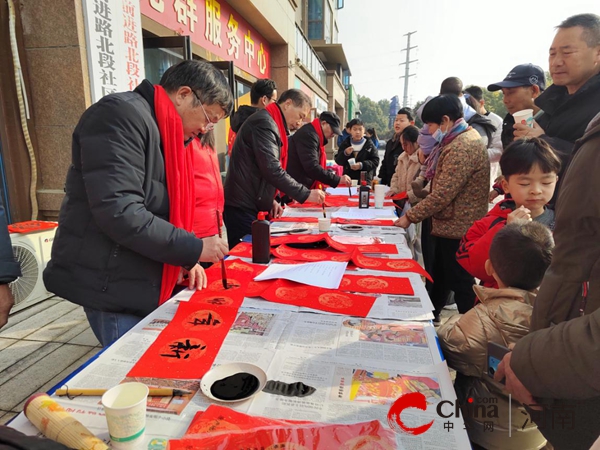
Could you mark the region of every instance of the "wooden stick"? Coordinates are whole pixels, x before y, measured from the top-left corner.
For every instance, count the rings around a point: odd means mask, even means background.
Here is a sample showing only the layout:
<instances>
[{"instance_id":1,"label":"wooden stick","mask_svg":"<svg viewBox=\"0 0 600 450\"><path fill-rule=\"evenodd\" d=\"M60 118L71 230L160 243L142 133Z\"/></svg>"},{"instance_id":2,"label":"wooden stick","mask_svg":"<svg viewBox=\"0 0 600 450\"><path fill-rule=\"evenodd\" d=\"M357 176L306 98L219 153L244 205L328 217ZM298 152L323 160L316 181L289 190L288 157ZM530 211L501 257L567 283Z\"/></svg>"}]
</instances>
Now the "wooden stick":
<instances>
[{"instance_id":1,"label":"wooden stick","mask_svg":"<svg viewBox=\"0 0 600 450\"><path fill-rule=\"evenodd\" d=\"M222 284L224 289L228 289L227 274L224 259L221 259L220 262L221 266ZM217 222L218 230L219 237L222 238L221 216L219 210L217 210L216 213Z\"/></svg>"},{"instance_id":2,"label":"wooden stick","mask_svg":"<svg viewBox=\"0 0 600 450\"><path fill-rule=\"evenodd\" d=\"M60 388L54 393L58 396L101 396L109 389L69 388ZM149 388L149 396L164 396L162 397L188 395L192 393L192 391L182 389L164 388Z\"/></svg>"}]
</instances>

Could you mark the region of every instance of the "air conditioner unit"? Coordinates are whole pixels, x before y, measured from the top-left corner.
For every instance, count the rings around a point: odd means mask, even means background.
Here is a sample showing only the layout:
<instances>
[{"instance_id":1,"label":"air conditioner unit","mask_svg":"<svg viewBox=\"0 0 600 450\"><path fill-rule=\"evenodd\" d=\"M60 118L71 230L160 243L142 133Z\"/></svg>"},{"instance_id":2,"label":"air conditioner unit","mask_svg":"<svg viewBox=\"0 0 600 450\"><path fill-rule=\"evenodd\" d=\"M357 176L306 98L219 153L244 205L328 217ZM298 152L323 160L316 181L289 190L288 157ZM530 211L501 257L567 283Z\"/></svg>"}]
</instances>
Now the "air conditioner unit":
<instances>
[{"instance_id":1,"label":"air conditioner unit","mask_svg":"<svg viewBox=\"0 0 600 450\"><path fill-rule=\"evenodd\" d=\"M25 234L21 233L10 233L13 251L15 258L21 265L22 276L17 279L9 285L15 300L15 304L11 311L13 313L53 296L53 294L47 291L43 282L43 272L50 258L52 243L54 239L56 228L53 228Z\"/></svg>"}]
</instances>

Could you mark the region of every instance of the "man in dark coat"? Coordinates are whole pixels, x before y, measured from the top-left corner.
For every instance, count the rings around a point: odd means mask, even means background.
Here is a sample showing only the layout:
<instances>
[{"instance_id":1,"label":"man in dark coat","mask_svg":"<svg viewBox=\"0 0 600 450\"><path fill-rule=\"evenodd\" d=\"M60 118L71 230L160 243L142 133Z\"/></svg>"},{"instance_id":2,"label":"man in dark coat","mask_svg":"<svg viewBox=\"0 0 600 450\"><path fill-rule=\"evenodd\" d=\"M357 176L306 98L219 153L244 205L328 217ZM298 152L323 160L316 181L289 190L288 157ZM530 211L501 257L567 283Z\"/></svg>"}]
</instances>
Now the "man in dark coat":
<instances>
[{"instance_id":1,"label":"man in dark coat","mask_svg":"<svg viewBox=\"0 0 600 450\"><path fill-rule=\"evenodd\" d=\"M561 181L568 165L575 141L583 136L586 126L600 110L600 16L593 14L580 14L567 19L560 24L550 49L549 60L550 72L553 82L534 102L545 112L533 124L533 129L523 124L514 124L516 138L529 137L540 137L548 142L556 151L562 162L562 169L559 175L559 184L552 199L556 199L560 189Z\"/></svg>"},{"instance_id":2,"label":"man in dark coat","mask_svg":"<svg viewBox=\"0 0 600 450\"><path fill-rule=\"evenodd\" d=\"M403 150L400 137L405 128L410 125L414 125L414 120L413 111L409 108L400 108L397 114L394 123L394 137L386 142L386 147L384 156L378 176L380 179L380 184L389 186L396 169L398 158L403 152Z\"/></svg>"},{"instance_id":3,"label":"man in dark coat","mask_svg":"<svg viewBox=\"0 0 600 450\"><path fill-rule=\"evenodd\" d=\"M134 91L107 95L90 107L82 116L73 133L71 166L68 171L64 198L59 217L59 225L53 245L51 259L44 273L44 281L48 290L72 302L83 306L93 331L103 346L109 345L158 306L164 265L178 266L188 271L191 287L202 288L204 273L197 261L216 262L228 251L225 242L216 236L198 240L192 232L176 227L169 221L170 206L163 152L164 144L156 117L155 95L159 94L174 107L171 125L189 141L204 133L231 111L233 100L225 77L211 65L198 61L184 61L166 71L159 88L145 79Z\"/></svg>"},{"instance_id":4,"label":"man in dark coat","mask_svg":"<svg viewBox=\"0 0 600 450\"><path fill-rule=\"evenodd\" d=\"M556 450L588 450L600 433L600 319L600 247L597 242L600 231L600 198L596 188L599 184L597 173L600 162L600 113L590 123L584 135L575 145L572 162L566 173L556 212L555 245L551 264L544 277L532 312L531 333L517 342L512 352L505 356L498 371L498 380L506 375L506 389L518 400L525 404L544 405L541 411L533 410L531 414L541 431Z\"/></svg>"},{"instance_id":5,"label":"man in dark coat","mask_svg":"<svg viewBox=\"0 0 600 450\"><path fill-rule=\"evenodd\" d=\"M278 192L302 203L307 201L322 203L325 196L322 190L316 189L311 190L294 180L285 170L288 146L287 136L308 114L311 104L310 98L300 90L290 89L282 94L277 102L254 114L246 121L239 131L234 144L224 189L225 199L224 217L230 249L238 244L243 237L251 232L251 225L260 210L270 212L272 218L281 217L282 207L275 198Z\"/></svg>"},{"instance_id":6,"label":"man in dark coat","mask_svg":"<svg viewBox=\"0 0 600 450\"><path fill-rule=\"evenodd\" d=\"M289 139L289 155L287 171L294 179L308 188L314 187L317 182L325 186L337 187L338 185L345 186L351 186L351 180L347 175L339 176L333 172L327 170L322 161L326 159L324 146L336 135L341 134L339 117L333 112L325 111L311 123L306 124Z\"/></svg>"},{"instance_id":7,"label":"man in dark coat","mask_svg":"<svg viewBox=\"0 0 600 450\"><path fill-rule=\"evenodd\" d=\"M251 105L241 105L233 115L231 119L231 129L234 133L238 133L239 130L244 122L254 113L267 107L268 105L277 101L277 87L275 82L270 79L260 79L251 86L250 97Z\"/></svg>"},{"instance_id":8,"label":"man in dark coat","mask_svg":"<svg viewBox=\"0 0 600 450\"><path fill-rule=\"evenodd\" d=\"M21 275L20 264L15 261L10 238L7 226L7 220L4 209L0 202L0 328L6 324L10 310L14 303L14 298L8 285Z\"/></svg>"}]
</instances>

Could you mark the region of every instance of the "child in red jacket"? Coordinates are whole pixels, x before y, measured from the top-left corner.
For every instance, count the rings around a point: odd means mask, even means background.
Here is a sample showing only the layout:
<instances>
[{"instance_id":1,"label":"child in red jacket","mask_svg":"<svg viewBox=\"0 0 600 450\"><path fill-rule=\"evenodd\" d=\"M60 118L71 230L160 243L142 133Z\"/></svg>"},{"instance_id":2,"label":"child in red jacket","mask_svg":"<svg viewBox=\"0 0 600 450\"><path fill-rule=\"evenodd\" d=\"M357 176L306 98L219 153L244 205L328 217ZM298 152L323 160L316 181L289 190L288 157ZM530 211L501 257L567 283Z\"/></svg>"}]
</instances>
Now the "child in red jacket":
<instances>
[{"instance_id":1,"label":"child in red jacket","mask_svg":"<svg viewBox=\"0 0 600 450\"><path fill-rule=\"evenodd\" d=\"M504 192L512 197L500 202L483 218L475 222L463 237L456 255L458 263L473 276L481 280L483 285L487 287L497 288L497 281L486 271L485 262L489 257L491 242L498 231L507 224L521 220L541 222L553 231L554 225L554 211L546 206L554 194L561 162L549 144L538 138L515 141L506 148L500 160L500 165L504 178L501 182Z\"/></svg>"}]
</instances>

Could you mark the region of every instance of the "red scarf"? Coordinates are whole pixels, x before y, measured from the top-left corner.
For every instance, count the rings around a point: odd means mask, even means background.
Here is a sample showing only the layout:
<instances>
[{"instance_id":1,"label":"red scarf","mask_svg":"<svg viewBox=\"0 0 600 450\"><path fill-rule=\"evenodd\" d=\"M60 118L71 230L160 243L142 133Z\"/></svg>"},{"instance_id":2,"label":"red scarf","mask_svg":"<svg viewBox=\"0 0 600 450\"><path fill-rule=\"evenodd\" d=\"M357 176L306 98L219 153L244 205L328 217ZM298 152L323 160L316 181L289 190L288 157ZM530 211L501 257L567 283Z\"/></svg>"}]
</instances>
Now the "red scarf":
<instances>
[{"instance_id":1,"label":"red scarf","mask_svg":"<svg viewBox=\"0 0 600 450\"><path fill-rule=\"evenodd\" d=\"M284 123L284 118L281 110L277 103L271 103L265 108L277 125L282 143L280 154L280 163L283 169L286 170L288 157L288 144L287 131L286 127Z\"/></svg>"},{"instance_id":2,"label":"red scarf","mask_svg":"<svg viewBox=\"0 0 600 450\"><path fill-rule=\"evenodd\" d=\"M311 123L319 137L320 158L319 162L321 167L326 168L327 161L325 149L324 144L324 139L321 122L319 118L315 118ZM312 185L311 189L320 189L319 186L323 184L317 180L315 180Z\"/></svg>"},{"instance_id":3,"label":"red scarf","mask_svg":"<svg viewBox=\"0 0 600 450\"><path fill-rule=\"evenodd\" d=\"M169 220L175 227L184 229L189 232L193 230L194 208L194 191L193 152L185 149L184 142L183 127L181 119L169 97L161 86L156 85L154 107L163 147L165 163L165 171L169 201ZM181 269L182 268L164 263L159 302L160 305L170 298Z\"/></svg>"}]
</instances>

